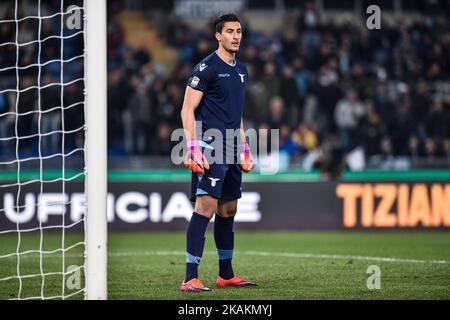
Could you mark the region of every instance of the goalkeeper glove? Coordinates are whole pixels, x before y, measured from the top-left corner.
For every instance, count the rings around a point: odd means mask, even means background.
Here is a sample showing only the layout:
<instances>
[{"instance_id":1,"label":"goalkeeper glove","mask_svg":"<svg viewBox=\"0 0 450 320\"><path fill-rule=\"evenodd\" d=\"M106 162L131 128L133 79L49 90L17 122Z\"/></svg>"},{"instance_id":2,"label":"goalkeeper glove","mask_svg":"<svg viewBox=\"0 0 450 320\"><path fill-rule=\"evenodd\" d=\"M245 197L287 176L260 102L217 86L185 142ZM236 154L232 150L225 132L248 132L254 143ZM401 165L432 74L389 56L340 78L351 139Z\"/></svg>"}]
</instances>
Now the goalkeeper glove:
<instances>
[{"instance_id":1,"label":"goalkeeper glove","mask_svg":"<svg viewBox=\"0 0 450 320\"><path fill-rule=\"evenodd\" d=\"M240 149L240 165L243 171L247 173L251 171L254 168L255 164L248 144L247 141L241 143L239 147Z\"/></svg>"},{"instance_id":2,"label":"goalkeeper glove","mask_svg":"<svg viewBox=\"0 0 450 320\"><path fill-rule=\"evenodd\" d=\"M200 148L196 139L191 139L188 143L188 147L187 154L184 160L185 167L191 170L195 173L200 174L204 174L204 169L209 170L209 165Z\"/></svg>"}]
</instances>

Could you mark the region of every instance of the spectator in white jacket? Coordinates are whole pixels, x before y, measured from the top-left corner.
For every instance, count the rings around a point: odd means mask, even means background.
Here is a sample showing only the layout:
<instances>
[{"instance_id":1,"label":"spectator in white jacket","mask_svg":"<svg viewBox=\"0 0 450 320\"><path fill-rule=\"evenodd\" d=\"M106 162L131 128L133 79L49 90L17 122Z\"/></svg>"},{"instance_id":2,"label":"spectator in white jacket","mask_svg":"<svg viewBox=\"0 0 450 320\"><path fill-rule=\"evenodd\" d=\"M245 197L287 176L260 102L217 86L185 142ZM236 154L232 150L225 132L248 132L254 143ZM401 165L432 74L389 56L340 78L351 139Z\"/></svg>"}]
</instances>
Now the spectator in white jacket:
<instances>
[{"instance_id":1,"label":"spectator in white jacket","mask_svg":"<svg viewBox=\"0 0 450 320\"><path fill-rule=\"evenodd\" d=\"M344 147L346 152L351 150L358 145L357 137L357 133L359 122L364 114L364 110L362 102L359 100L358 95L355 89L352 88L347 91L345 98L341 99L337 104L334 111L334 115L335 121L340 133L342 141Z\"/></svg>"}]
</instances>

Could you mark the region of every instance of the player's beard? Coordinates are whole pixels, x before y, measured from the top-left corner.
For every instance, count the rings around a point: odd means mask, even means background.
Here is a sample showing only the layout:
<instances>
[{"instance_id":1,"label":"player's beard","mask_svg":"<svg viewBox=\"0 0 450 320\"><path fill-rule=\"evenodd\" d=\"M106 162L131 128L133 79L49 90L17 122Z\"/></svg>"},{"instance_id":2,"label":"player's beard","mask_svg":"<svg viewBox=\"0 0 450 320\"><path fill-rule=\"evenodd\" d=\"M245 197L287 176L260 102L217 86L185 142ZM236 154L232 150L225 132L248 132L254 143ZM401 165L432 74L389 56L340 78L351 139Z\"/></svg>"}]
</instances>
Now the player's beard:
<instances>
[{"instance_id":1,"label":"player's beard","mask_svg":"<svg viewBox=\"0 0 450 320\"><path fill-rule=\"evenodd\" d=\"M232 54L236 54L239 50L239 47L238 47L235 49L231 43L230 46L224 46L224 49L228 52Z\"/></svg>"}]
</instances>

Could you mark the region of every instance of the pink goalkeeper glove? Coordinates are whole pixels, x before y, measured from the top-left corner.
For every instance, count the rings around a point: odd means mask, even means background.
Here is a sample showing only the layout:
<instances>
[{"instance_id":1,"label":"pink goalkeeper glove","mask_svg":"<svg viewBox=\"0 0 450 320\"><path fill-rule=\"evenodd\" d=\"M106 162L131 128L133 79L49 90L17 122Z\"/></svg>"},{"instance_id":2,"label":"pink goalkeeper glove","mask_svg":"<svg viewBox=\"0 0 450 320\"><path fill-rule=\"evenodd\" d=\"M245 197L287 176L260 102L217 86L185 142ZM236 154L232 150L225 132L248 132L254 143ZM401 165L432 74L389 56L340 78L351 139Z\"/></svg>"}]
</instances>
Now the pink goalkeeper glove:
<instances>
[{"instance_id":1,"label":"pink goalkeeper glove","mask_svg":"<svg viewBox=\"0 0 450 320\"><path fill-rule=\"evenodd\" d=\"M191 139L188 143L188 147L187 154L184 160L185 167L191 170L195 173L200 174L204 174L204 169L209 170L209 165L200 148L197 140Z\"/></svg>"},{"instance_id":2,"label":"pink goalkeeper glove","mask_svg":"<svg viewBox=\"0 0 450 320\"><path fill-rule=\"evenodd\" d=\"M243 171L247 173L251 171L254 168L255 164L248 144L247 141L241 143L239 147L240 157L240 165Z\"/></svg>"}]
</instances>

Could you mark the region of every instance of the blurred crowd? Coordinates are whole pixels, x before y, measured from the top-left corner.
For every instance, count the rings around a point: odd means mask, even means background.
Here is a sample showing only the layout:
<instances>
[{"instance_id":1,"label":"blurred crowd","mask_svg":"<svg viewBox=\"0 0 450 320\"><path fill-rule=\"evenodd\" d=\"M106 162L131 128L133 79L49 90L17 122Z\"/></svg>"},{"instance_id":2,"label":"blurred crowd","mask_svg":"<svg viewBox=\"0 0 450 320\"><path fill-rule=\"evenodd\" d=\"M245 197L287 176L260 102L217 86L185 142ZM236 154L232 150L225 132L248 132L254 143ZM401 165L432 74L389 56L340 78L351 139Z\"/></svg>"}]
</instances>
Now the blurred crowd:
<instances>
[{"instance_id":1,"label":"blurred crowd","mask_svg":"<svg viewBox=\"0 0 450 320\"><path fill-rule=\"evenodd\" d=\"M259 32L251 29L245 15L241 14L244 36L238 58L246 64L250 77L244 116L246 127L280 129L280 148L292 162L303 161L305 167L323 167L339 169L346 156L356 150L363 153L366 166L387 166L396 158L411 163L416 161L431 165L438 159L444 159L444 164L450 164L450 59L450 26L446 15L419 18L408 24L402 21L383 25L382 30L370 30L351 21L338 23L332 18L324 20L310 2L301 13L287 16L284 20L284 29L273 32ZM169 142L172 129L180 127L180 111L186 82L194 66L217 47L212 26L199 30L193 29L179 17L169 16L165 25L159 26L160 35L180 56L172 74L164 75L164 66L153 64L151 55L147 52L125 48L120 24L113 17L109 26L109 83L110 144L116 151L137 154L169 155L171 146Z\"/></svg>"},{"instance_id":2,"label":"blurred crowd","mask_svg":"<svg viewBox=\"0 0 450 320\"><path fill-rule=\"evenodd\" d=\"M402 20L383 21L381 30L368 30L364 25L352 20L338 22L333 18L323 18L312 3L307 3L302 11L288 14L283 20L283 28L272 32L263 32L251 29L244 12L240 15L244 33L242 45L238 57L248 68L250 79L244 113L246 127L263 129L280 128L280 149L290 163L300 163L307 169L316 167L335 172L341 170L348 155L362 154L358 161L367 167L382 167L395 166L395 159L401 159L401 163L424 165L450 165L450 22L445 13L413 19L410 23ZM117 18L122 9L113 3L110 7L108 19L108 142L110 155L169 155L173 144L170 140L171 130L181 127L180 112L187 80L194 66L217 47L212 24L202 30L194 29L181 18L168 14L164 23L154 26L165 43L177 52L178 59L173 71L167 73L167 66L156 63L148 50L134 49L126 44L124 30ZM15 49L8 52L2 51L0 55L1 65L15 63ZM0 115L7 109L5 95L0 93ZM0 25L0 42L6 41L4 27ZM55 81L48 70L41 81ZM70 97L70 91L68 87L64 94ZM83 88L73 88L74 94ZM36 54L36 46L31 54Z\"/></svg>"},{"instance_id":3,"label":"blurred crowd","mask_svg":"<svg viewBox=\"0 0 450 320\"><path fill-rule=\"evenodd\" d=\"M59 0L51 0L43 2L39 11L36 1L20 1L16 12L15 1L5 0L1 2L0 19L0 87L0 158L7 160L3 164L15 159L28 159L32 157L47 156L64 153L83 157L82 149L84 145L84 44L82 24L73 29L66 28L67 15L59 15L61 3ZM70 0L65 5L81 5L83 0ZM40 15L44 19L29 18Z\"/></svg>"}]
</instances>

